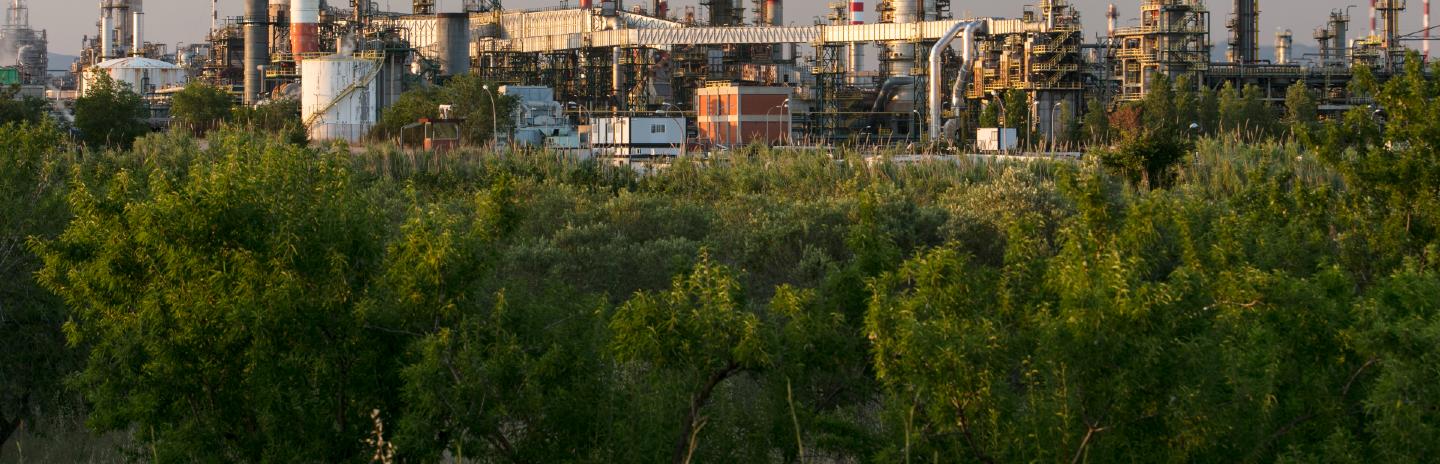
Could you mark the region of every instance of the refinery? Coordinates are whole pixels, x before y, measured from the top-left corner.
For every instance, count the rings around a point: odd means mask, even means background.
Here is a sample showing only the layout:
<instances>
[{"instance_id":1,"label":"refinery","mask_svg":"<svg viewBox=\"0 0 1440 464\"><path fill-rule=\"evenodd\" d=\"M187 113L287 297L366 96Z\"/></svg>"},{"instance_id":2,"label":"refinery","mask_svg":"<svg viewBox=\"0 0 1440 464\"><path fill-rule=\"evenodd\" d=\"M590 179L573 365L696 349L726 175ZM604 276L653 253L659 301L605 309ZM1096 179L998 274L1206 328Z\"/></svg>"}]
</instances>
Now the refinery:
<instances>
[{"instance_id":1,"label":"refinery","mask_svg":"<svg viewBox=\"0 0 1440 464\"><path fill-rule=\"evenodd\" d=\"M1214 19L1204 0L1148 0L1108 6L1103 33L1086 38L1078 9L1065 0L1043 0L1016 6L1015 17L958 17L950 0L881 0L829 4L827 16L800 26L786 20L784 0L701 0L699 8L671 9L666 0L558 2L554 9L508 10L497 0L468 0L454 11L441 11L435 0L414 0L404 12L384 11L373 1L244 0L242 17L221 17L218 0L212 0L209 35L201 42L172 47L147 40L143 0L100 0L95 31L80 38L83 52L65 73L47 72L47 33L30 26L25 0L9 0L0 41L0 81L60 101L82 95L98 75L106 74L140 92L152 109L152 127L165 126L167 97L194 80L217 84L244 105L291 98L300 102L301 118L310 139L362 143L385 110L405 92L470 73L495 84L495 92L520 102L500 138L507 143L619 158L667 157L757 143L798 146L912 145L995 152L1013 145L1013 129L980 128L981 110L1019 91L1029 99L1028 132L1050 142L1093 101L1109 107L1144 98L1158 74L1208 88L1257 86L1267 102L1282 102L1287 88L1302 81L1321 101L1321 113L1334 114L1368 102L1348 90L1354 71L1364 66L1382 81L1402 70L1408 56L1429 57L1429 0L1419 6L1425 23L1420 31L1401 30L1401 17L1416 10L1404 0L1371 0L1369 23L1356 28L1349 9L1335 11L1313 31L1314 53L1297 53L1295 33L1287 29L1262 37L1260 0L1235 0L1221 38L1213 37ZM1263 41L1273 46L1273 56L1261 56Z\"/></svg>"}]
</instances>

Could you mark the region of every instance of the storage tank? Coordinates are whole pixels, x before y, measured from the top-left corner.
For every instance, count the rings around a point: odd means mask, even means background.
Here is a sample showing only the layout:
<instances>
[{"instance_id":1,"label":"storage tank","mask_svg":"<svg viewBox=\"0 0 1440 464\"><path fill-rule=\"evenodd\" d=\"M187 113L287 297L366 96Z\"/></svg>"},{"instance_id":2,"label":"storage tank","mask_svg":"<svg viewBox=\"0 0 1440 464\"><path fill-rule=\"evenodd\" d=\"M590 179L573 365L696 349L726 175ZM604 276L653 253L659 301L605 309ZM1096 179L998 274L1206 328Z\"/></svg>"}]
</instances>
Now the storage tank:
<instances>
[{"instance_id":1,"label":"storage tank","mask_svg":"<svg viewBox=\"0 0 1440 464\"><path fill-rule=\"evenodd\" d=\"M302 86L301 95L302 119L305 123L311 140L343 140L355 143L365 137L377 120L375 80L379 64L373 61L341 55L332 55L327 57L308 59L301 63Z\"/></svg>"},{"instance_id":2,"label":"storage tank","mask_svg":"<svg viewBox=\"0 0 1440 464\"><path fill-rule=\"evenodd\" d=\"M187 80L185 71L177 65L171 63L143 57L128 57L109 60L98 64L85 72L84 87L87 87L97 79L101 73L107 74L118 83L128 84L132 90L143 95L164 89L184 86ZM82 88L80 93L84 94L86 90Z\"/></svg>"}]
</instances>

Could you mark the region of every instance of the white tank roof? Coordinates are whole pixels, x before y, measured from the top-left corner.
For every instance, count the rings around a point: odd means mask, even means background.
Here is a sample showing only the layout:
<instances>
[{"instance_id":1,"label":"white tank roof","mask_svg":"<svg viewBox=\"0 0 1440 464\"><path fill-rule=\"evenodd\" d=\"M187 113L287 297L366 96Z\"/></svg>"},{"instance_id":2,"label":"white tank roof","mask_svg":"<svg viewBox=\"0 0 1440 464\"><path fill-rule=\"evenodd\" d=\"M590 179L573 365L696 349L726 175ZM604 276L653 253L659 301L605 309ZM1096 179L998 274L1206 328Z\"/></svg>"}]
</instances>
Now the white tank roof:
<instances>
[{"instance_id":1,"label":"white tank roof","mask_svg":"<svg viewBox=\"0 0 1440 464\"><path fill-rule=\"evenodd\" d=\"M158 60L141 57L127 57L125 58L112 59L97 64L96 67L104 69L180 69L178 65Z\"/></svg>"}]
</instances>

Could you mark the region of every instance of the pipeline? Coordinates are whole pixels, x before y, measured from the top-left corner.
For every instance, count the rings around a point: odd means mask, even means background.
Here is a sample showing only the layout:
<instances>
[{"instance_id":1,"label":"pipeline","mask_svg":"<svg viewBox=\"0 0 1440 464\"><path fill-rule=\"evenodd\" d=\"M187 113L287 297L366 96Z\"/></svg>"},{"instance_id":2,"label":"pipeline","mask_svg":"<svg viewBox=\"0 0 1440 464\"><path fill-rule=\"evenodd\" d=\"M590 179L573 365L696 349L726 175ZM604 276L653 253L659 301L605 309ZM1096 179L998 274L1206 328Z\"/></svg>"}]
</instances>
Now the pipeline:
<instances>
[{"instance_id":1,"label":"pipeline","mask_svg":"<svg viewBox=\"0 0 1440 464\"><path fill-rule=\"evenodd\" d=\"M950 44L958 34L962 34L962 62L961 69L957 77L952 98L952 108L958 111L963 103L963 91L972 71L975 58L975 39L977 34L988 33L988 21L979 20L959 23L946 32L932 48L929 57L929 75L928 79L930 124L929 131L932 142L941 138L942 99L941 74L943 70L941 61L942 53Z\"/></svg>"},{"instance_id":2,"label":"pipeline","mask_svg":"<svg viewBox=\"0 0 1440 464\"><path fill-rule=\"evenodd\" d=\"M872 109L872 113L878 114L883 112L885 103L893 96L897 89L906 86L910 86L915 84L915 78L911 77L890 77L883 82Z\"/></svg>"}]
</instances>

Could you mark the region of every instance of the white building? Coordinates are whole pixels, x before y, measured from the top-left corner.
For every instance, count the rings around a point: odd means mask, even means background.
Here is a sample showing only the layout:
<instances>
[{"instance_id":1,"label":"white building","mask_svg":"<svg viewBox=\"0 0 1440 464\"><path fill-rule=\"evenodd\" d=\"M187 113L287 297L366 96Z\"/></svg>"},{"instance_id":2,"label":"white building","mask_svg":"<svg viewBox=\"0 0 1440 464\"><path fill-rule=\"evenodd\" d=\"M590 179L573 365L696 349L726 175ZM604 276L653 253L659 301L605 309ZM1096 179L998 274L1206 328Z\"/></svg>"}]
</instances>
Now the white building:
<instances>
[{"instance_id":1,"label":"white building","mask_svg":"<svg viewBox=\"0 0 1440 464\"><path fill-rule=\"evenodd\" d=\"M677 117L609 117L592 119L589 141L594 157L604 157L641 159L675 157L681 156L685 153L686 135L686 119Z\"/></svg>"}]
</instances>

